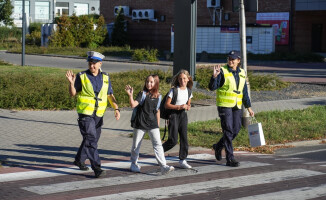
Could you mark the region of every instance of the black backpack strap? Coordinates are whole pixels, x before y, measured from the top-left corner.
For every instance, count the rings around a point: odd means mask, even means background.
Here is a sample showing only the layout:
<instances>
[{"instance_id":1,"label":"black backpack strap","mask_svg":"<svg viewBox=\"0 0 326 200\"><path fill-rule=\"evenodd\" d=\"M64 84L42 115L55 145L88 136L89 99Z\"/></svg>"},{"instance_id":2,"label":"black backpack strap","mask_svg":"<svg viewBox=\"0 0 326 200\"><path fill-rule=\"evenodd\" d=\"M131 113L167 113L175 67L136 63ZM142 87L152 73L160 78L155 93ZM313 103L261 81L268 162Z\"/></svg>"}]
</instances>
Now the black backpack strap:
<instances>
[{"instance_id":1,"label":"black backpack strap","mask_svg":"<svg viewBox=\"0 0 326 200\"><path fill-rule=\"evenodd\" d=\"M165 125L164 132L163 136L161 140L163 141L165 137L167 128L167 120L165 120Z\"/></svg>"},{"instance_id":2,"label":"black backpack strap","mask_svg":"<svg viewBox=\"0 0 326 200\"><path fill-rule=\"evenodd\" d=\"M192 93L192 90L191 89L187 87L188 93L188 99L187 104L189 100Z\"/></svg>"},{"instance_id":3,"label":"black backpack strap","mask_svg":"<svg viewBox=\"0 0 326 200\"><path fill-rule=\"evenodd\" d=\"M175 86L173 89L172 87L173 91L173 95L171 100L171 104L174 105L175 105L177 100L178 90Z\"/></svg>"}]
</instances>

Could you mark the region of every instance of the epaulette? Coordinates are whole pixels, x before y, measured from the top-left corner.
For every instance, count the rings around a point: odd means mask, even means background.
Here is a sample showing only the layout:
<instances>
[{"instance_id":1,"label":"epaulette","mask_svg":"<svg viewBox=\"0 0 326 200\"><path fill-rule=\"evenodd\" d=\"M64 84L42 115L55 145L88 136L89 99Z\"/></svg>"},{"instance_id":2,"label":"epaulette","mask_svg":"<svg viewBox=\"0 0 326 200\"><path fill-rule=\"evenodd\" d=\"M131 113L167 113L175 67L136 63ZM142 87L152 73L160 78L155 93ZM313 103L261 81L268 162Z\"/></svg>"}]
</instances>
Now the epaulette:
<instances>
[{"instance_id":1,"label":"epaulette","mask_svg":"<svg viewBox=\"0 0 326 200\"><path fill-rule=\"evenodd\" d=\"M108 76L108 73L102 71L101 73Z\"/></svg>"},{"instance_id":2,"label":"epaulette","mask_svg":"<svg viewBox=\"0 0 326 200\"><path fill-rule=\"evenodd\" d=\"M78 75L81 75L87 72L85 71L81 71L83 72L79 72Z\"/></svg>"}]
</instances>

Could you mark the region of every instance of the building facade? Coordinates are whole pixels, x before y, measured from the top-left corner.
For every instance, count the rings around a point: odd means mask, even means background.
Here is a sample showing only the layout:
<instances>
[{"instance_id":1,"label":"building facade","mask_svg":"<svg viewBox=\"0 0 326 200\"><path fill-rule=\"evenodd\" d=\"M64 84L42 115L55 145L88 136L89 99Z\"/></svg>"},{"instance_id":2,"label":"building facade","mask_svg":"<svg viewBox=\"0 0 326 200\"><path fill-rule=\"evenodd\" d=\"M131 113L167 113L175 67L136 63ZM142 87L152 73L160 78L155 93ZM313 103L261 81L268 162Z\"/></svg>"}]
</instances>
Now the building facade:
<instances>
[{"instance_id":1,"label":"building facade","mask_svg":"<svg viewBox=\"0 0 326 200\"><path fill-rule=\"evenodd\" d=\"M67 15L71 16L74 12L76 15L99 14L100 7L99 9L100 4L99 0L41 0L25 0L25 8L26 18L28 23L36 22L45 23L53 23L55 17L59 17L63 15ZM12 5L14 6L13 15L14 22L17 27L21 27L22 21L22 14L23 0L13 0Z\"/></svg>"},{"instance_id":2,"label":"building facade","mask_svg":"<svg viewBox=\"0 0 326 200\"><path fill-rule=\"evenodd\" d=\"M246 0L246 22L248 26L257 25L263 26L268 25L273 27L275 38L275 51L301 51L326 52L326 0L316 0L312 1L308 0L257 0ZM125 9L125 18L128 23L128 32L129 38L133 47L150 47L157 48L161 50L171 50L171 30L173 33L174 16L174 12L183 12L174 10L174 0L158 0L154 1L142 0L135 1L127 0L118 0L112 1L100 0L100 11L108 24L114 22L115 18L115 12L118 6ZM238 4L239 0L197 0L197 26L203 26L236 27L239 23ZM137 11L145 11L154 12L153 18L142 18L137 15ZM258 6L258 10L254 9Z\"/></svg>"}]
</instances>

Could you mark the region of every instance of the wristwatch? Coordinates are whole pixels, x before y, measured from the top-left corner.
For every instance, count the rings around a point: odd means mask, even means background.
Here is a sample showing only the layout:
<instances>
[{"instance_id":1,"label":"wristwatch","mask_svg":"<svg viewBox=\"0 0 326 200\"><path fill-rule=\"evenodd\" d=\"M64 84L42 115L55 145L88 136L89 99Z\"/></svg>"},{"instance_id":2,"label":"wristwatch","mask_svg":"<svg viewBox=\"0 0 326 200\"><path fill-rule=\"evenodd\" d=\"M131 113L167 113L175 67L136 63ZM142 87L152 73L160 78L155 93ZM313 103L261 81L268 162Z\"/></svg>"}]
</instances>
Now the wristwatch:
<instances>
[{"instance_id":1,"label":"wristwatch","mask_svg":"<svg viewBox=\"0 0 326 200\"><path fill-rule=\"evenodd\" d=\"M120 112L120 109L114 109L117 110Z\"/></svg>"}]
</instances>

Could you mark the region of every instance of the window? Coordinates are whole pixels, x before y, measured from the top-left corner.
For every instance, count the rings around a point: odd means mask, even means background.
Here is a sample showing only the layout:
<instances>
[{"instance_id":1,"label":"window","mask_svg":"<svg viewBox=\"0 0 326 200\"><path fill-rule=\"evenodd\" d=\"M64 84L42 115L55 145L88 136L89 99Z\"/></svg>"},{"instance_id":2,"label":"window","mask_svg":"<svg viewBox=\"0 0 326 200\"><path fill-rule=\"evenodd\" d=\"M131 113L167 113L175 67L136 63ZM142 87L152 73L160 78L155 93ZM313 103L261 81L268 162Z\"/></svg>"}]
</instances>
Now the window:
<instances>
[{"instance_id":1,"label":"window","mask_svg":"<svg viewBox=\"0 0 326 200\"><path fill-rule=\"evenodd\" d=\"M49 20L50 9L49 8L50 6L50 2L35 2L35 19L45 20Z\"/></svg>"},{"instance_id":2,"label":"window","mask_svg":"<svg viewBox=\"0 0 326 200\"><path fill-rule=\"evenodd\" d=\"M75 3L74 6L74 12L77 16L82 15L87 15L89 14L88 10L89 12L88 6L90 5L86 4L80 3Z\"/></svg>"},{"instance_id":3,"label":"window","mask_svg":"<svg viewBox=\"0 0 326 200\"><path fill-rule=\"evenodd\" d=\"M64 16L68 16L69 14L69 3L67 2L57 2L56 5L56 17Z\"/></svg>"},{"instance_id":4,"label":"window","mask_svg":"<svg viewBox=\"0 0 326 200\"><path fill-rule=\"evenodd\" d=\"M15 1L14 4L14 9L13 18L16 19L22 19L22 10L23 2L21 1ZM25 1L25 9L26 17L29 17L29 10L30 6L29 5L29 1Z\"/></svg>"}]
</instances>

